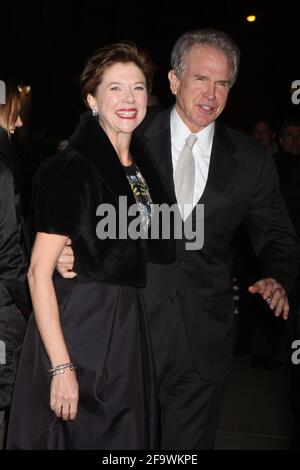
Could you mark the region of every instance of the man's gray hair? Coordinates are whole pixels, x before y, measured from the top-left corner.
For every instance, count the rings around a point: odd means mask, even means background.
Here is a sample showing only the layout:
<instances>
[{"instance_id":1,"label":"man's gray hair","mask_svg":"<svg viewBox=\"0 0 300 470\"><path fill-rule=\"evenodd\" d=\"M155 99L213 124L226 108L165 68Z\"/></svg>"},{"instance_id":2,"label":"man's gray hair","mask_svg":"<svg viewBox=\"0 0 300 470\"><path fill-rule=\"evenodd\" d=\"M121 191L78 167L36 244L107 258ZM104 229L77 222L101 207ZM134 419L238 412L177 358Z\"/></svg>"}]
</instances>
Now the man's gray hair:
<instances>
[{"instance_id":1,"label":"man's gray hair","mask_svg":"<svg viewBox=\"0 0 300 470\"><path fill-rule=\"evenodd\" d=\"M227 57L231 66L232 71L231 76L231 86L233 85L236 79L238 71L240 58L240 51L234 39L226 33L222 31L214 29L203 29L199 30L191 31L185 33L178 39L173 48L171 56L171 65L176 74L177 78L181 78L185 65L186 54L189 52L194 45L203 45L222 50Z\"/></svg>"}]
</instances>

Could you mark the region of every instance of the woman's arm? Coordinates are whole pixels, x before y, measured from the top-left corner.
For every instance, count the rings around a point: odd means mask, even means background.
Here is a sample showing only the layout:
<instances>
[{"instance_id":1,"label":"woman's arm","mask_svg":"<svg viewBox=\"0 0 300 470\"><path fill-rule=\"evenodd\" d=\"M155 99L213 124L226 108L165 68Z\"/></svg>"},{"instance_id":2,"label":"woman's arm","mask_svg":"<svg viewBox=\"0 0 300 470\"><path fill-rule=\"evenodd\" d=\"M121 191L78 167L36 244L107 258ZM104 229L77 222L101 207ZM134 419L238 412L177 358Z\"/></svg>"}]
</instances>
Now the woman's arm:
<instances>
[{"instance_id":1,"label":"woman's arm","mask_svg":"<svg viewBox=\"0 0 300 470\"><path fill-rule=\"evenodd\" d=\"M52 278L53 272L59 256L65 244L68 237L60 235L42 233L38 232L34 244L28 276L28 281L32 299L34 312L38 328L52 367L68 363L72 361L66 345L60 323L58 306ZM55 411L57 416L62 416L63 419L75 419L77 411L78 395L78 386L75 372L66 367L63 374L57 375L52 378L50 397L50 408Z\"/></svg>"}]
</instances>

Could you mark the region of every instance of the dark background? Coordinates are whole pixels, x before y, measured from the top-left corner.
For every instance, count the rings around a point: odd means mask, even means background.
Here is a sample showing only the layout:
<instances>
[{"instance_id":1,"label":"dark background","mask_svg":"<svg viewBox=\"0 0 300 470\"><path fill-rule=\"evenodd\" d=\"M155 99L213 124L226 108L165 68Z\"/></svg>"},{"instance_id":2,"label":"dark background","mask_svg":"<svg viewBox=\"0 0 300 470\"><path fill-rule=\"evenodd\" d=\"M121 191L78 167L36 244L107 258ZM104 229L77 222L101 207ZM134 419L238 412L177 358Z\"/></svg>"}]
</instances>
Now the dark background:
<instances>
[{"instance_id":1,"label":"dark background","mask_svg":"<svg viewBox=\"0 0 300 470\"><path fill-rule=\"evenodd\" d=\"M154 84L154 92L165 106L172 104L172 96L169 90L167 77L171 48L177 38L186 30L210 26L220 28L231 34L239 44L242 54L240 73L223 116L226 123L243 130L248 130L252 122L259 117L270 116L276 124L287 112L299 113L299 107L291 104L291 82L300 78L299 53L299 18L296 2L285 1L280 3L268 0L254 1L243 0L239 2L227 0L185 1L121 1L91 0L73 2L65 1L16 2L0 0L0 39L1 43L0 80L12 75L21 83L31 85L31 100L30 128L35 131L46 129L49 134L62 138L68 136L76 123L82 106L76 82L86 59L98 46L108 42L123 39L131 39L148 49L158 67ZM257 21L251 24L246 22L245 15L252 12L257 15Z\"/></svg>"}]
</instances>

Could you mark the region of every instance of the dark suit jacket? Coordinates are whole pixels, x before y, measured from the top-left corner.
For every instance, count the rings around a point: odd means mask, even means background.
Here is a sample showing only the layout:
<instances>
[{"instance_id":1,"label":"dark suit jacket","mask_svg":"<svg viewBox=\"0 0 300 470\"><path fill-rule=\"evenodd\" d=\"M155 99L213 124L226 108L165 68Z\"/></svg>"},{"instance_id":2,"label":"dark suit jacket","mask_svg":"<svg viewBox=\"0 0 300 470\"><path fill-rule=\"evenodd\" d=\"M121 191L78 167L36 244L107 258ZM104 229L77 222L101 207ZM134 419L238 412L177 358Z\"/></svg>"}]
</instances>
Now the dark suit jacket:
<instances>
[{"instance_id":1,"label":"dark suit jacket","mask_svg":"<svg viewBox=\"0 0 300 470\"><path fill-rule=\"evenodd\" d=\"M245 222L255 250L261 260L261 278L273 277L289 291L295 279L299 256L297 240L285 209L278 187L277 175L272 158L252 139L217 122L215 130L209 172L206 186L199 203L204 204L204 247L197 251L186 251L184 239L177 242L177 265L174 269L174 283L172 295L175 289L180 296L186 330L195 364L201 376L208 380L220 380L226 377L230 369L233 345L233 318L231 262L233 237L241 222ZM166 110L146 121L138 130L152 155L153 160L161 171L171 197L175 202L175 194L172 171L170 124L170 110ZM164 281L158 277L156 269L157 287ZM170 308L170 304L166 304L166 308ZM156 298L153 291L152 298Z\"/></svg>"},{"instance_id":2,"label":"dark suit jacket","mask_svg":"<svg viewBox=\"0 0 300 470\"><path fill-rule=\"evenodd\" d=\"M128 207L135 202L131 188L117 155L108 137L92 114L88 111L82 118L73 135L69 140L70 144L65 150L48 161L38 176L35 202L34 231L66 235L71 237L75 258L74 270L84 279L129 286L142 287L146 284L147 260L160 263L169 263L175 260L175 244L168 240L161 242L157 240L146 242L140 239L122 239L117 235L115 239L108 238L104 240L97 239L96 228L102 217L96 215L97 207L102 204L111 204L119 215L119 196L126 196ZM161 177L137 138L133 138L130 147L131 153L147 183L153 203L167 202L169 198L161 182Z\"/></svg>"}]
</instances>

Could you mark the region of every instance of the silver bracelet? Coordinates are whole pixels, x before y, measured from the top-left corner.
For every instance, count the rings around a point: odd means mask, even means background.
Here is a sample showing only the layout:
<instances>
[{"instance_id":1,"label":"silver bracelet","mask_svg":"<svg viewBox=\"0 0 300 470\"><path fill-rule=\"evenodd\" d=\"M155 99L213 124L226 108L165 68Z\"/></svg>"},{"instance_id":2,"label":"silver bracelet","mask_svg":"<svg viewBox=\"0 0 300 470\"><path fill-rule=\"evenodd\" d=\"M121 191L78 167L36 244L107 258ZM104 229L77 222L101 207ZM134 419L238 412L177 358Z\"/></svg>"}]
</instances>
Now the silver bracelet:
<instances>
[{"instance_id":1,"label":"silver bracelet","mask_svg":"<svg viewBox=\"0 0 300 470\"><path fill-rule=\"evenodd\" d=\"M62 374L65 372L65 369L70 369L71 371L75 371L76 369L76 364L75 366L72 362L68 362L70 363L61 364L54 367L48 370L48 374L49 373L51 377Z\"/></svg>"}]
</instances>

